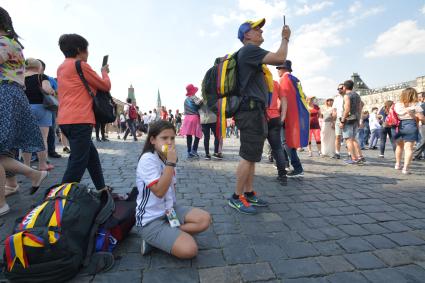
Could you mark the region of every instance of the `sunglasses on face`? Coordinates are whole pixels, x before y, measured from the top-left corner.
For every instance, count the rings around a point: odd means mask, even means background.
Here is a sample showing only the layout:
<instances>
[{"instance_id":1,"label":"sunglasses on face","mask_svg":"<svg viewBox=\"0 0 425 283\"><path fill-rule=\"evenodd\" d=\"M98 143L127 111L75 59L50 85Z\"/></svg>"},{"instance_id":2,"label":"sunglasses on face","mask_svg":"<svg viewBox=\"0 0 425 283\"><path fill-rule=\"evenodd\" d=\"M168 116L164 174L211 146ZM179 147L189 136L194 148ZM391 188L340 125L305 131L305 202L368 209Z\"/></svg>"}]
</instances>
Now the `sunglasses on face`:
<instances>
[{"instance_id":1,"label":"sunglasses on face","mask_svg":"<svg viewBox=\"0 0 425 283\"><path fill-rule=\"evenodd\" d=\"M337 88L338 91L343 90L343 88Z\"/></svg>"}]
</instances>

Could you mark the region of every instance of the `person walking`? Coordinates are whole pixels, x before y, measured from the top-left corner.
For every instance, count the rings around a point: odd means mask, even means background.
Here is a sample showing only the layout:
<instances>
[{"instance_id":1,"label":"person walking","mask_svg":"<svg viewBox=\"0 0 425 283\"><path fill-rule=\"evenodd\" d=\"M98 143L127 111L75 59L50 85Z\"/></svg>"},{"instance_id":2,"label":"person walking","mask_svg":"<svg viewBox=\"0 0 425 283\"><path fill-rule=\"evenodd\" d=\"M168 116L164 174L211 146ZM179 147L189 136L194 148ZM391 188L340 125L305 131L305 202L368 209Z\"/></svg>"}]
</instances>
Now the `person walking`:
<instances>
[{"instance_id":1,"label":"person walking","mask_svg":"<svg viewBox=\"0 0 425 283\"><path fill-rule=\"evenodd\" d=\"M205 160L211 160L211 157L209 149L209 144L211 132L213 133L214 137L214 149L213 158L219 160L223 159L219 154L219 140L217 136L216 127L217 115L212 112L204 102L199 110L200 118L201 125L204 138Z\"/></svg>"},{"instance_id":2,"label":"person walking","mask_svg":"<svg viewBox=\"0 0 425 283\"><path fill-rule=\"evenodd\" d=\"M321 131L321 136L322 140L321 147L321 151L324 156L332 157L335 151L335 122L332 116L333 110L333 106L334 98L328 98L325 103L325 106L322 112L323 124Z\"/></svg>"},{"instance_id":3,"label":"person walking","mask_svg":"<svg viewBox=\"0 0 425 283\"><path fill-rule=\"evenodd\" d=\"M280 65L285 61L288 50L288 44L291 32L288 26L282 27L280 46L276 52L270 52L265 50L260 47L264 41L262 34L263 32L262 28L266 22L264 18L257 21L247 21L240 25L238 32L238 37L244 46L239 49L237 57L238 64L237 69L239 77L239 87L241 94L244 98L241 102L239 110L235 115L235 121L236 125L240 131L240 147L239 154L241 158L236 171L236 184L235 191L229 199L228 204L239 212L249 214L254 214L258 211L253 206L267 206L267 202L259 198L254 190L253 184L255 171L255 163L261 161L262 153L265 140L268 134L267 123L265 115L265 108L269 103L271 93L272 95L273 80L272 76L266 65Z\"/></svg>"},{"instance_id":4,"label":"person walking","mask_svg":"<svg viewBox=\"0 0 425 283\"><path fill-rule=\"evenodd\" d=\"M137 118L137 111L136 107L132 104L132 100L131 98L127 98L127 102L124 106L124 114L126 119L127 127L127 128L124 135L123 140L126 140L129 133L130 133L130 131L134 141L137 141L136 130L136 125L135 125Z\"/></svg>"},{"instance_id":5,"label":"person walking","mask_svg":"<svg viewBox=\"0 0 425 283\"><path fill-rule=\"evenodd\" d=\"M382 129L382 116L378 114L378 109L377 107L373 107L369 117L369 126L371 134L370 135L369 145L369 149L373 150L377 149L377 145Z\"/></svg>"},{"instance_id":6,"label":"person walking","mask_svg":"<svg viewBox=\"0 0 425 283\"><path fill-rule=\"evenodd\" d=\"M58 68L57 72L59 105L58 116L58 123L62 132L68 139L71 151L66 169L62 179L62 183L75 182L80 182L86 169L87 169L95 186L98 190L106 188L99 156L96 148L91 139L92 135L93 127L96 123L93 108L93 99L85 87L77 71L76 67L77 61L80 61L82 72L94 94L97 90L106 91L110 91L111 83L108 75L109 71L108 65L102 67L101 72L102 78L93 70L87 62L88 56L88 41L83 37L77 34L63 34L59 39L59 46L65 57L64 61Z\"/></svg>"},{"instance_id":7,"label":"person walking","mask_svg":"<svg viewBox=\"0 0 425 283\"><path fill-rule=\"evenodd\" d=\"M394 111L400 122L398 127L392 129L392 133L396 142L396 149L395 154L396 158L395 169L402 170L402 174L410 174L409 169L412 159L414 145L418 137L418 130L417 119L425 123L425 117L423 113L423 108L418 104L418 96L417 91L413 88L409 87L402 91L399 102L395 103L394 107ZM404 163L402 168L401 164L401 160L404 151Z\"/></svg>"},{"instance_id":8,"label":"person walking","mask_svg":"<svg viewBox=\"0 0 425 283\"><path fill-rule=\"evenodd\" d=\"M419 132L421 137L420 143L418 145L416 149L413 154L414 156L414 160L419 160L425 158L423 155L425 151L425 122L420 122ZM423 115L425 115L425 92L420 92L422 93L418 93L418 96L419 104L423 110Z\"/></svg>"},{"instance_id":9,"label":"person walking","mask_svg":"<svg viewBox=\"0 0 425 283\"><path fill-rule=\"evenodd\" d=\"M55 91L51 87L50 83L46 75L42 74L41 75L42 65L39 60L32 58L28 58L25 62L25 92L31 107L31 114L35 117L41 133L42 134L45 150L37 153L39 165L39 170L45 170L49 171L53 169L53 165L47 163L47 139L50 125L52 127L53 112L45 108L43 104L43 99L44 95L54 95ZM23 155L24 163L28 166L30 166L31 154L33 153L24 152Z\"/></svg>"},{"instance_id":10,"label":"person walking","mask_svg":"<svg viewBox=\"0 0 425 283\"><path fill-rule=\"evenodd\" d=\"M35 119L32 115L30 105L24 91L25 83L24 73L25 67L25 59L23 53L23 47L19 40L19 35L15 32L10 15L6 10L0 7L0 116L0 216L6 215L11 209L7 202L5 197L6 189L6 172L14 174L22 174L31 180L32 187L30 193L32 194L37 191L42 183L48 177L48 172L35 170L14 159L13 150L20 149L26 152L40 152L45 150L42 135Z\"/></svg>"},{"instance_id":11,"label":"person walking","mask_svg":"<svg viewBox=\"0 0 425 283\"><path fill-rule=\"evenodd\" d=\"M385 102L384 106L379 112L379 114L382 118L383 124L382 122L382 127L380 133L380 153L379 157L384 159L384 155L387 139L388 136L388 140L389 139L393 149L394 152L396 148L396 145L393 137L391 131L391 126L387 125L387 123L385 122L389 112L394 102L390 100Z\"/></svg>"}]
</instances>

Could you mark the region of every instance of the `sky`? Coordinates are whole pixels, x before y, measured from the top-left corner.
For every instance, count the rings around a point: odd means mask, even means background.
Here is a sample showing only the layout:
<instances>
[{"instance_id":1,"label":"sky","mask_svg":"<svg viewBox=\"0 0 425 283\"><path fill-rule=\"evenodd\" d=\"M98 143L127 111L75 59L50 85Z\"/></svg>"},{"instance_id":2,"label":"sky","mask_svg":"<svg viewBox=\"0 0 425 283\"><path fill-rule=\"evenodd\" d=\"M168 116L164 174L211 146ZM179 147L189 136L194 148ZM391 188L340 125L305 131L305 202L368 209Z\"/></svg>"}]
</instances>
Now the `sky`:
<instances>
[{"instance_id":1,"label":"sky","mask_svg":"<svg viewBox=\"0 0 425 283\"><path fill-rule=\"evenodd\" d=\"M239 25L245 21L266 18L263 36L265 40L261 47L272 52L276 51L280 43L284 14L292 32L289 44L288 58L293 62L293 74L299 78L307 95L325 98L336 94L337 84L349 78L356 71L370 88L412 80L425 75L425 1L375 0L364 1L332 0L317 1L303 0L282 1L268 0L217 0L213 1L187 0L127 0L123 1L101 0L1 0L0 5L8 11L12 18L16 32L22 37L25 57L41 58L47 65L46 74L55 77L57 68L65 59L58 46L58 38L65 33L78 33L89 41L89 63L95 70L100 71L102 57L108 53L112 86L111 95L123 101L127 96L127 89L130 84L134 85L137 103L144 112L155 107L158 89L163 103L169 110L182 109L187 85L191 83L199 87L206 71L213 65L215 58L238 50L242 46L236 35ZM272 71L277 80L277 73L273 67Z\"/></svg>"}]
</instances>

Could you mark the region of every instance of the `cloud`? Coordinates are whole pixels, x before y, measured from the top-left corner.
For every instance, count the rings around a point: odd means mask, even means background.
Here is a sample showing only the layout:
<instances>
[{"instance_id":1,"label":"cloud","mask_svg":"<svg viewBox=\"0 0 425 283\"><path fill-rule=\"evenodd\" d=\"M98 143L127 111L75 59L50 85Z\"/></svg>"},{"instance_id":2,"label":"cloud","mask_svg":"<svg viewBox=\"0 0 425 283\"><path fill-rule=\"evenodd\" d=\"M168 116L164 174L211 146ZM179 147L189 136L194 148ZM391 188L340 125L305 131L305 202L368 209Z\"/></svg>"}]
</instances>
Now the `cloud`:
<instances>
[{"instance_id":1,"label":"cloud","mask_svg":"<svg viewBox=\"0 0 425 283\"><path fill-rule=\"evenodd\" d=\"M330 78L323 76L315 76L313 77L307 78L303 80L304 79L301 79L301 83L303 88L303 90L307 96L315 96L321 98L325 98L334 97L336 93L335 89L337 88L338 82Z\"/></svg>"},{"instance_id":2,"label":"cloud","mask_svg":"<svg viewBox=\"0 0 425 283\"><path fill-rule=\"evenodd\" d=\"M317 3L316 3L312 5L304 4L302 8L298 8L295 13L297 15L304 16L309 14L315 12L322 10L327 7L333 5L333 2L329 1L325 1Z\"/></svg>"},{"instance_id":3,"label":"cloud","mask_svg":"<svg viewBox=\"0 0 425 283\"><path fill-rule=\"evenodd\" d=\"M239 0L239 10L248 12L256 18L266 18L270 24L274 19L281 17L288 12L288 9L286 1L272 0L274 1L258 0Z\"/></svg>"},{"instance_id":4,"label":"cloud","mask_svg":"<svg viewBox=\"0 0 425 283\"><path fill-rule=\"evenodd\" d=\"M420 53L425 53L425 29L418 28L416 21L408 20L399 23L393 27L378 36L375 42L368 50L365 54L365 57L381 57L397 55L415 54Z\"/></svg>"},{"instance_id":5,"label":"cloud","mask_svg":"<svg viewBox=\"0 0 425 283\"><path fill-rule=\"evenodd\" d=\"M421 9L422 14L424 14L425 16L425 4Z\"/></svg>"},{"instance_id":6,"label":"cloud","mask_svg":"<svg viewBox=\"0 0 425 283\"><path fill-rule=\"evenodd\" d=\"M361 2L357 1L356 2L352 4L349 8L349 12L352 14L354 14L358 12L361 8L362 6Z\"/></svg>"}]
</instances>

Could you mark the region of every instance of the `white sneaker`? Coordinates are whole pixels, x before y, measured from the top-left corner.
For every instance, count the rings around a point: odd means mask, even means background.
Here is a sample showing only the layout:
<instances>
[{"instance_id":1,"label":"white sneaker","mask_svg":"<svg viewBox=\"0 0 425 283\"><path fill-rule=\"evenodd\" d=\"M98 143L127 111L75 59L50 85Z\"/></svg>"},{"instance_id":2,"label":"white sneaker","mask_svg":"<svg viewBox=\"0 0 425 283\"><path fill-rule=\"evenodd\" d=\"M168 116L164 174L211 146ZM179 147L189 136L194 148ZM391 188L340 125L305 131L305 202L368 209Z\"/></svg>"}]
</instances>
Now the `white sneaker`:
<instances>
[{"instance_id":1,"label":"white sneaker","mask_svg":"<svg viewBox=\"0 0 425 283\"><path fill-rule=\"evenodd\" d=\"M141 253L142 255L146 255L152 251L153 247L144 240L142 238L141 249Z\"/></svg>"},{"instance_id":2,"label":"white sneaker","mask_svg":"<svg viewBox=\"0 0 425 283\"><path fill-rule=\"evenodd\" d=\"M10 213L10 208L8 204L7 203L1 207L0 208L0 216L6 215L9 211Z\"/></svg>"}]
</instances>

